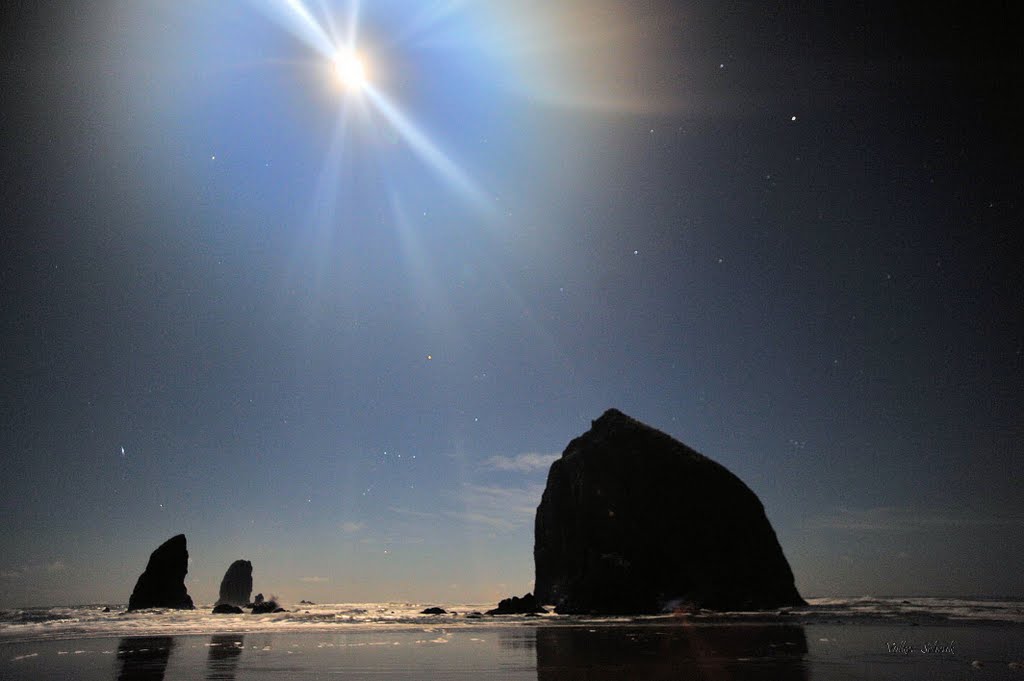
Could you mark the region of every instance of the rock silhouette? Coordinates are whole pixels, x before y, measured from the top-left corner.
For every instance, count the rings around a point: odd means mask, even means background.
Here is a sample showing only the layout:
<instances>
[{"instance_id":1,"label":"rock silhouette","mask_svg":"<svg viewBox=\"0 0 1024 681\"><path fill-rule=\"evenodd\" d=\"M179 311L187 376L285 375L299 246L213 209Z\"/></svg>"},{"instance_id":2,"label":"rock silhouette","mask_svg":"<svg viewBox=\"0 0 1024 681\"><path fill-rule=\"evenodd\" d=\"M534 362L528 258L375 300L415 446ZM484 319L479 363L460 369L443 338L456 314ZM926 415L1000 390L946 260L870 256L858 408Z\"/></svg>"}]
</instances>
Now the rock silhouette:
<instances>
[{"instance_id":1,"label":"rock silhouette","mask_svg":"<svg viewBox=\"0 0 1024 681\"><path fill-rule=\"evenodd\" d=\"M548 611L542 607L532 593L527 593L522 598L513 596L500 601L497 608L487 611L486 615L528 614L532 614L547 613Z\"/></svg>"},{"instance_id":2,"label":"rock silhouette","mask_svg":"<svg viewBox=\"0 0 1024 681\"><path fill-rule=\"evenodd\" d=\"M249 603L252 590L252 562L245 560L236 560L229 567L224 576L220 585L219 596L216 605L227 604L238 606L244 606Z\"/></svg>"},{"instance_id":3,"label":"rock silhouette","mask_svg":"<svg viewBox=\"0 0 1024 681\"><path fill-rule=\"evenodd\" d=\"M212 614L243 614L242 608L228 603L220 603L215 606L212 611Z\"/></svg>"},{"instance_id":4,"label":"rock silhouette","mask_svg":"<svg viewBox=\"0 0 1024 681\"><path fill-rule=\"evenodd\" d=\"M264 600L263 594L259 593L255 598L253 603L250 605L252 614L265 614L285 611L274 599L268 600Z\"/></svg>"},{"instance_id":5,"label":"rock silhouette","mask_svg":"<svg viewBox=\"0 0 1024 681\"><path fill-rule=\"evenodd\" d=\"M183 582L188 570L188 553L185 535L181 534L168 540L156 549L151 555L145 570L139 577L129 600L128 611L149 608L195 609L192 601Z\"/></svg>"},{"instance_id":6,"label":"rock silhouette","mask_svg":"<svg viewBox=\"0 0 1024 681\"><path fill-rule=\"evenodd\" d=\"M674 607L697 607L721 610L766 609L805 604L796 589L792 572L758 498L741 480L724 467L661 432L612 409L593 422L590 431L571 441L560 458L552 464L535 522L535 592L540 603L555 603L557 612L615 614L659 612Z\"/></svg>"}]
</instances>

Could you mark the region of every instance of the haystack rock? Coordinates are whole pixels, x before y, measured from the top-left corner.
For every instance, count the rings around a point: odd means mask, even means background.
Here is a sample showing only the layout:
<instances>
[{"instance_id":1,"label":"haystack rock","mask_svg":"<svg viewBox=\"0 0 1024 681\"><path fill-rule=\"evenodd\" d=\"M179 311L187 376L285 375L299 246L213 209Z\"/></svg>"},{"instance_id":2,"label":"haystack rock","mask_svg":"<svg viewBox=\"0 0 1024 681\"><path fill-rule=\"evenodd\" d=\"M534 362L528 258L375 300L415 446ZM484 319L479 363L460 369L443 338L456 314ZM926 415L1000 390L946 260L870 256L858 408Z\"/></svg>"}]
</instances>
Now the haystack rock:
<instances>
[{"instance_id":1,"label":"haystack rock","mask_svg":"<svg viewBox=\"0 0 1024 681\"><path fill-rule=\"evenodd\" d=\"M556 604L556 612L613 614L652 613L678 607L724 610L767 609L805 604L795 587L793 574L757 496L729 470L663 433L612 409L593 422L590 431L571 441L560 458L552 464L535 523L535 593L539 602Z\"/></svg>"},{"instance_id":2,"label":"haystack rock","mask_svg":"<svg viewBox=\"0 0 1024 681\"><path fill-rule=\"evenodd\" d=\"M223 578L220 586L219 597L216 604L228 604L238 606L245 606L249 603L253 585L252 574L252 562L245 560L236 560L230 565Z\"/></svg>"},{"instance_id":3,"label":"haystack rock","mask_svg":"<svg viewBox=\"0 0 1024 681\"><path fill-rule=\"evenodd\" d=\"M171 538L156 549L151 555L145 570L138 579L130 598L128 607L128 611L149 608L195 609L192 601L183 582L188 570L188 554L185 535L181 534Z\"/></svg>"}]
</instances>

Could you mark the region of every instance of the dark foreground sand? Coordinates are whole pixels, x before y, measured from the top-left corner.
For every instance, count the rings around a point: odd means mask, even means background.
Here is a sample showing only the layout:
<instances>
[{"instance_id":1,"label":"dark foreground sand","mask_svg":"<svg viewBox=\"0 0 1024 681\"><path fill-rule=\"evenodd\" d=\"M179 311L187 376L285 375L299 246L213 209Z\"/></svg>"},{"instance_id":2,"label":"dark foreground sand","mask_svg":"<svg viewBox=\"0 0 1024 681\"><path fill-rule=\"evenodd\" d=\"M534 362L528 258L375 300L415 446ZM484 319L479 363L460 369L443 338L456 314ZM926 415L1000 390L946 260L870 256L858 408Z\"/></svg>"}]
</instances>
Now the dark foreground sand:
<instances>
[{"instance_id":1,"label":"dark foreground sand","mask_svg":"<svg viewBox=\"0 0 1024 681\"><path fill-rule=\"evenodd\" d=\"M266 633L57 641L0 644L0 679L166 680L197 679L242 681L285 678L390 679L495 679L562 681L734 679L768 681L871 679L881 681L915 679L1024 679L1024 670L1013 669L1007 663L1024 658L1024 628L1013 626L928 626L752 624L706 625L610 625L568 626L555 625L314 633Z\"/></svg>"}]
</instances>

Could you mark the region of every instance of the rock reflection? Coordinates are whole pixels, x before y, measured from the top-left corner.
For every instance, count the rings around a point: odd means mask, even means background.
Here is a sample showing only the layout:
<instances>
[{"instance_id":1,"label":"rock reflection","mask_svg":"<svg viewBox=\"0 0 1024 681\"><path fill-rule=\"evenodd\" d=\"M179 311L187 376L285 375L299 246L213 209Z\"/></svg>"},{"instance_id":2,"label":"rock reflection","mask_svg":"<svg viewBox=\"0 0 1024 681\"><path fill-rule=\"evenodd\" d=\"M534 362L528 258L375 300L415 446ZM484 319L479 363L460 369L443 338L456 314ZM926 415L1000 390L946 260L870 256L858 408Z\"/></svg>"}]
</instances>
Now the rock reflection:
<instances>
[{"instance_id":1,"label":"rock reflection","mask_svg":"<svg viewBox=\"0 0 1024 681\"><path fill-rule=\"evenodd\" d=\"M244 636L240 634L211 635L207 663L207 671L206 680L211 681L233 681L236 676L238 663L244 644Z\"/></svg>"},{"instance_id":2,"label":"rock reflection","mask_svg":"<svg viewBox=\"0 0 1024 681\"><path fill-rule=\"evenodd\" d=\"M512 651L526 651L530 653L536 649L536 631L530 628L524 628L520 630L502 631L498 637L498 644L500 649Z\"/></svg>"},{"instance_id":3,"label":"rock reflection","mask_svg":"<svg viewBox=\"0 0 1024 681\"><path fill-rule=\"evenodd\" d=\"M539 627L536 636L538 681L645 679L655 681L680 681L702 679L724 679L748 681L805 681L810 678L804 660L808 648L802 625L780 625L744 624L740 625L699 625L664 627L658 626Z\"/></svg>"},{"instance_id":4,"label":"rock reflection","mask_svg":"<svg viewBox=\"0 0 1024 681\"><path fill-rule=\"evenodd\" d=\"M169 658L174 647L174 640L170 637L127 637L120 640L117 653L119 668L118 681L163 681Z\"/></svg>"}]
</instances>

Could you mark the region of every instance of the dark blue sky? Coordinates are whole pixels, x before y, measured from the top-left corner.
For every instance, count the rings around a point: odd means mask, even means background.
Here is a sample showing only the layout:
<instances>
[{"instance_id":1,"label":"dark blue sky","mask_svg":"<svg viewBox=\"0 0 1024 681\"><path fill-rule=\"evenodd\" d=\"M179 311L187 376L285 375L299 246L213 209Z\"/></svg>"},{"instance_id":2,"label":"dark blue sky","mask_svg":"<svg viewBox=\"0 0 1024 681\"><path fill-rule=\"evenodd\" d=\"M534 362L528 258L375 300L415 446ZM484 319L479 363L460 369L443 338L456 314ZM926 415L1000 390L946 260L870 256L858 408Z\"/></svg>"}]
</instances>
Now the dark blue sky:
<instances>
[{"instance_id":1,"label":"dark blue sky","mask_svg":"<svg viewBox=\"0 0 1024 681\"><path fill-rule=\"evenodd\" d=\"M355 92L336 83L325 48L347 41L349 0L161 3L106 0L75 8L48 2L2 9L0 144L0 449L5 467L0 605L125 600L151 549L176 532L186 532L192 557L188 588L199 601L212 600L226 565L242 556L255 562L255 588L293 600L489 600L531 588L533 515L551 458L611 405L659 428L731 468L761 497L805 595L1024 594L1022 471L1024 336L1019 25L998 13L912 12L909 5L583 1L361 2L358 46L369 71L370 89Z\"/></svg>"}]
</instances>

